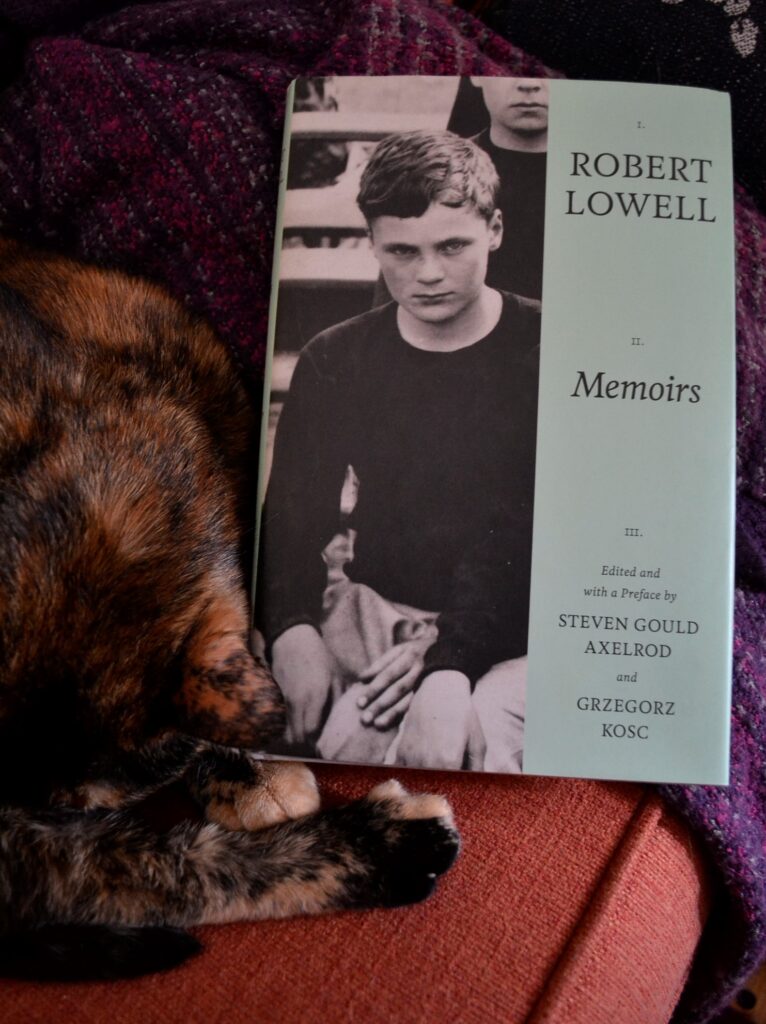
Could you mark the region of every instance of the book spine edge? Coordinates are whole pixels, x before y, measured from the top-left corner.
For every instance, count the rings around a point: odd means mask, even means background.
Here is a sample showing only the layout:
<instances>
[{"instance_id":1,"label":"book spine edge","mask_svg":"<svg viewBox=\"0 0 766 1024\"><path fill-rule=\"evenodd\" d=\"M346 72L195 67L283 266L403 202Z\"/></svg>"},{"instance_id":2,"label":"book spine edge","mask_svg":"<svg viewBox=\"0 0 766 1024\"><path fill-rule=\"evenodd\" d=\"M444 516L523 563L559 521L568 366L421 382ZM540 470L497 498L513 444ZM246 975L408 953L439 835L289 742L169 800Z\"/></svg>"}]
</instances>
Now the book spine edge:
<instances>
[{"instance_id":1,"label":"book spine edge","mask_svg":"<svg viewBox=\"0 0 766 1024\"><path fill-rule=\"evenodd\" d=\"M287 187L291 129L296 79L289 84L286 95L284 127L281 156L278 197L274 236L274 244L265 363L260 433L257 497L251 595L251 630L254 626L255 605L262 510L266 483L265 476L272 370L278 308L281 255L283 235L284 209Z\"/></svg>"}]
</instances>

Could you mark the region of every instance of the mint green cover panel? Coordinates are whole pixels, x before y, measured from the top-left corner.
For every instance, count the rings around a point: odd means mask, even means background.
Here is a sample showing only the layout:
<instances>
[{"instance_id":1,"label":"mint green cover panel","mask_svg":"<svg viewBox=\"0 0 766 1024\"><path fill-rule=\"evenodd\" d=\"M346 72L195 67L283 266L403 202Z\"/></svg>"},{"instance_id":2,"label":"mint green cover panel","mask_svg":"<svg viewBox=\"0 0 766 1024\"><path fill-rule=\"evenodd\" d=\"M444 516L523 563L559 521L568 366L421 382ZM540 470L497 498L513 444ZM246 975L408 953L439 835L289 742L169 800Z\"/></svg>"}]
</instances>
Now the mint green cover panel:
<instances>
[{"instance_id":1,"label":"mint green cover panel","mask_svg":"<svg viewBox=\"0 0 766 1024\"><path fill-rule=\"evenodd\" d=\"M733 576L734 355L733 195L729 96L704 90L615 83L551 82L537 462L524 772L534 774L717 784L727 783Z\"/></svg>"}]
</instances>

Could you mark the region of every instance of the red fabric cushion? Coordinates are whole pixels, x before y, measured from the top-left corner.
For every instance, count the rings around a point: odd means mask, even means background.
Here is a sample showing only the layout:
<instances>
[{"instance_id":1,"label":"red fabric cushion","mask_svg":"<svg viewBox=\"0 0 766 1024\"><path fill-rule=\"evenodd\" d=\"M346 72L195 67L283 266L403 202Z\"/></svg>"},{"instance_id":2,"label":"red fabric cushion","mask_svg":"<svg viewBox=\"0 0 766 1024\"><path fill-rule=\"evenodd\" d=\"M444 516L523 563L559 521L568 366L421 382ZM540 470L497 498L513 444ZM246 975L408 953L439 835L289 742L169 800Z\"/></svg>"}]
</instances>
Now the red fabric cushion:
<instances>
[{"instance_id":1,"label":"red fabric cushion","mask_svg":"<svg viewBox=\"0 0 766 1024\"><path fill-rule=\"evenodd\" d=\"M435 1021L476 1024L556 1021L568 1023L641 1019L646 1024L667 1020L694 950L703 917L703 871L686 832L667 819L656 797L640 786L589 781L396 772L410 790L443 792L451 799L464 840L462 856L429 902L412 908L200 929L206 952L172 973L126 982L69 986L8 983L3 987L3 1024L43 1024L74 1019L80 1024L131 1024L135 1021L250 1023L267 1022L410 1024ZM360 796L386 775L381 770L322 766L316 770L328 801ZM625 1003L625 988L636 987L638 1002ZM594 1002L605 1011L594 1017Z\"/></svg>"}]
</instances>

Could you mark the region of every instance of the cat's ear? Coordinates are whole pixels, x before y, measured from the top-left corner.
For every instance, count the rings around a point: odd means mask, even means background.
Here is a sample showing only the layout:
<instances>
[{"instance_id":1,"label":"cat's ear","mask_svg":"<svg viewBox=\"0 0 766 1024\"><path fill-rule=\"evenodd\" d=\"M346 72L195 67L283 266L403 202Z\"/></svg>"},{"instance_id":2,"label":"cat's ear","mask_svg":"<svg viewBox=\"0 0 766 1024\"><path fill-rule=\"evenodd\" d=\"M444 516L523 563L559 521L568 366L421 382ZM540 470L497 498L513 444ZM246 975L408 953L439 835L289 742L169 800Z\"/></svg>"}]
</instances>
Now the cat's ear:
<instances>
[{"instance_id":1,"label":"cat's ear","mask_svg":"<svg viewBox=\"0 0 766 1024\"><path fill-rule=\"evenodd\" d=\"M246 617L238 602L229 603L225 598L217 598L207 609L187 647L181 688L176 699L179 716L178 727L188 734L224 745L252 749L260 748L282 733L285 727L285 708L282 696L268 669L256 661L247 648L245 637Z\"/></svg>"}]
</instances>

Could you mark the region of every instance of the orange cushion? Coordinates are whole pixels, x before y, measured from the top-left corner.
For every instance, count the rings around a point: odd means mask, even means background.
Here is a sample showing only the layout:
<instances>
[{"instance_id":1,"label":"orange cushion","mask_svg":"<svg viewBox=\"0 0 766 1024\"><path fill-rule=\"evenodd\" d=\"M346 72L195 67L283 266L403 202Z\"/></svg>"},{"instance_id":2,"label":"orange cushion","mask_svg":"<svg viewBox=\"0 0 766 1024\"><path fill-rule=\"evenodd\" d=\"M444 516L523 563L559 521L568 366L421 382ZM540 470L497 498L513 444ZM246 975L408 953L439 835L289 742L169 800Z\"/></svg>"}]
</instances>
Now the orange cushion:
<instances>
[{"instance_id":1,"label":"orange cushion","mask_svg":"<svg viewBox=\"0 0 766 1024\"><path fill-rule=\"evenodd\" d=\"M451 799L464 840L463 854L430 902L412 908L200 929L206 952L173 972L127 982L65 986L13 982L3 985L3 1024L52 1024L74 1018L83 1024L131 1024L138 1021L301 1024L350 1022L412 1024L433 1021L473 1024L559 1021L574 1024L640 1019L645 1024L667 1020L688 968L705 913L705 872L685 830L668 818L656 796L637 785L576 780L396 772L409 789L441 791ZM380 770L321 766L316 770L328 800L360 796L385 776Z\"/></svg>"},{"instance_id":2,"label":"orange cushion","mask_svg":"<svg viewBox=\"0 0 766 1024\"><path fill-rule=\"evenodd\" d=\"M612 1024L616 1021L668 1021L679 998L710 906L710 889L706 868L683 823L669 815L656 795L648 794L638 809L585 914L550 979L529 1024L549 1024L566 1021L575 1024Z\"/></svg>"}]
</instances>

